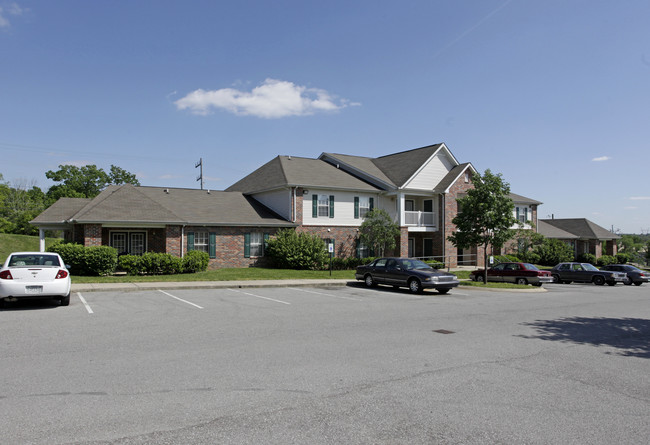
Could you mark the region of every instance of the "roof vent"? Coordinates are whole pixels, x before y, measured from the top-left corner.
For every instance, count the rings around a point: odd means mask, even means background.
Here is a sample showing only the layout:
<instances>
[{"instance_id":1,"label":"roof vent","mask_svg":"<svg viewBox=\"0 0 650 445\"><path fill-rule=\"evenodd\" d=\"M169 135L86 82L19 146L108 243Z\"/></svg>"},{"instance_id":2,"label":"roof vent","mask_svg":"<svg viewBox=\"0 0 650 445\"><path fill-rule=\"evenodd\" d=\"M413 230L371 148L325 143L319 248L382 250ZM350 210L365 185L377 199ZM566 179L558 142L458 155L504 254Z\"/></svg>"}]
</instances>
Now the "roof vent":
<instances>
[{"instance_id":1,"label":"roof vent","mask_svg":"<svg viewBox=\"0 0 650 445\"><path fill-rule=\"evenodd\" d=\"M291 160L291 156L289 154L288 159L289 160Z\"/></svg>"},{"instance_id":2,"label":"roof vent","mask_svg":"<svg viewBox=\"0 0 650 445\"><path fill-rule=\"evenodd\" d=\"M163 189L164 193L169 194L169 189L164 189L164 191Z\"/></svg>"},{"instance_id":3,"label":"roof vent","mask_svg":"<svg viewBox=\"0 0 650 445\"><path fill-rule=\"evenodd\" d=\"M208 188L207 193L208 194L212 193L211 192Z\"/></svg>"}]
</instances>

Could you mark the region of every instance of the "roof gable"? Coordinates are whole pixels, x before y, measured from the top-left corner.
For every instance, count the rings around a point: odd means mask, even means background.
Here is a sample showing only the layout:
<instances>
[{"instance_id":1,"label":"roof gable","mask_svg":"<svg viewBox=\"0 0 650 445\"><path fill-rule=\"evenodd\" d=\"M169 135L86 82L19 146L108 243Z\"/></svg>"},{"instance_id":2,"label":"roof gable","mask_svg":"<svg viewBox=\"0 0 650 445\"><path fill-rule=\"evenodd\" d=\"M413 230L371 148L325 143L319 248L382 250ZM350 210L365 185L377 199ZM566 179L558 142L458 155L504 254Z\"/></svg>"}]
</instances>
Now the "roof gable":
<instances>
[{"instance_id":1,"label":"roof gable","mask_svg":"<svg viewBox=\"0 0 650 445\"><path fill-rule=\"evenodd\" d=\"M570 218L566 219L551 219L539 220L554 227L575 235L581 239L597 239L602 240L619 239L619 236L585 218Z\"/></svg>"},{"instance_id":2,"label":"roof gable","mask_svg":"<svg viewBox=\"0 0 650 445\"><path fill-rule=\"evenodd\" d=\"M402 187L420 171L444 144L438 144L375 158L373 161L376 166L399 187Z\"/></svg>"}]
</instances>

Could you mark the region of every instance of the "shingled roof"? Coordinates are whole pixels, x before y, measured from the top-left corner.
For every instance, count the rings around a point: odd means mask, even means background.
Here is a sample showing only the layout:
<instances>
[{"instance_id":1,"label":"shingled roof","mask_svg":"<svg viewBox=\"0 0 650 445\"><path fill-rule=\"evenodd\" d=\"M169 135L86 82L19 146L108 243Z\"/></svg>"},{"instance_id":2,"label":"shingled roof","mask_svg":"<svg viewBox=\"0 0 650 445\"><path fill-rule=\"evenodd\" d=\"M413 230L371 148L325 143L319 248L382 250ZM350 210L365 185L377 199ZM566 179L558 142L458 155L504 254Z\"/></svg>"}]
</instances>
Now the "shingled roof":
<instances>
[{"instance_id":1,"label":"shingled roof","mask_svg":"<svg viewBox=\"0 0 650 445\"><path fill-rule=\"evenodd\" d=\"M71 222L85 224L91 223L116 224L176 224L246 226L277 226L286 227L294 225L258 202L237 192L212 191L192 189L134 186L127 184L118 186L110 186L92 200L84 199L74 203L72 198L66 198L64 202L58 201L49 210L57 206L52 211L42 213L31 223L41 226Z\"/></svg>"},{"instance_id":2,"label":"shingled roof","mask_svg":"<svg viewBox=\"0 0 650 445\"><path fill-rule=\"evenodd\" d=\"M538 221L552 227L574 235L580 239L590 239L607 240L620 239L619 236L592 222L585 218L571 218L567 219L550 219L540 220ZM552 238L563 238L560 236L553 236L553 231L542 225L538 231L545 236Z\"/></svg>"},{"instance_id":3,"label":"shingled roof","mask_svg":"<svg viewBox=\"0 0 650 445\"><path fill-rule=\"evenodd\" d=\"M237 191L247 194L264 191L295 186L301 186L306 187L366 191L378 191L378 188L340 169L335 166L320 159L316 159L288 156L278 156L250 174L226 189L227 192Z\"/></svg>"}]
</instances>

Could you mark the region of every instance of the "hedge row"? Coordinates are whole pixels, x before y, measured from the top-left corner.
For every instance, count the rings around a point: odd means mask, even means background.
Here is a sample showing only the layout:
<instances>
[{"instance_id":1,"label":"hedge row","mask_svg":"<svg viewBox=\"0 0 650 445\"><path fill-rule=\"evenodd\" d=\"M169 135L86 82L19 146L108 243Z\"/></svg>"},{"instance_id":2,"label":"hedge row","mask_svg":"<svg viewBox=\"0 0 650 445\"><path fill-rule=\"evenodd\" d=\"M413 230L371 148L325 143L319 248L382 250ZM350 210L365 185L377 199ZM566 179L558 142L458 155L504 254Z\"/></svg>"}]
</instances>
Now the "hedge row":
<instances>
[{"instance_id":1,"label":"hedge row","mask_svg":"<svg viewBox=\"0 0 650 445\"><path fill-rule=\"evenodd\" d=\"M193 273L207 270L209 259L208 253L194 250L189 252L182 258L176 257L166 253L161 253L147 252L141 255L123 255L119 257L118 264L118 269L123 271L130 275L165 275L170 274Z\"/></svg>"},{"instance_id":2,"label":"hedge row","mask_svg":"<svg viewBox=\"0 0 650 445\"><path fill-rule=\"evenodd\" d=\"M93 246L85 247L79 244L67 243L55 243L47 249L50 252L58 253L68 267L71 274L83 276L98 276L111 274L115 271L117 264L117 249L107 246Z\"/></svg>"},{"instance_id":3,"label":"hedge row","mask_svg":"<svg viewBox=\"0 0 650 445\"><path fill-rule=\"evenodd\" d=\"M207 270L209 258L207 253L199 251L189 251L183 259L169 254L148 252L141 255L123 255L118 257L116 248L105 246L92 246L86 247L78 244L68 243L56 243L49 247L48 251L57 253L63 258L64 262L69 268L71 274L82 276L99 276L112 274L117 270L125 271L130 275L137 275L150 274L154 275L169 274L192 273Z\"/></svg>"}]
</instances>

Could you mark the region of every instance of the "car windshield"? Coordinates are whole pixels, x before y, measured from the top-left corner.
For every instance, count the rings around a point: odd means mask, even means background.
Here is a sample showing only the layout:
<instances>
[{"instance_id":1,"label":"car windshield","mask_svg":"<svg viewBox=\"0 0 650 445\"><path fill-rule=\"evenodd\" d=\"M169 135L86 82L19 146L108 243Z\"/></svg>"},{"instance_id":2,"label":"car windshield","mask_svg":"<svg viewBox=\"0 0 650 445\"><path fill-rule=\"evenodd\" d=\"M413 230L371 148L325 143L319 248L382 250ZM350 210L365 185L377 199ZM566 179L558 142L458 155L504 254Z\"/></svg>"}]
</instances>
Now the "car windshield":
<instances>
[{"instance_id":1,"label":"car windshield","mask_svg":"<svg viewBox=\"0 0 650 445\"><path fill-rule=\"evenodd\" d=\"M527 270L536 271L540 270L535 266L533 265L528 263L524 263L524 268Z\"/></svg>"},{"instance_id":2,"label":"car windshield","mask_svg":"<svg viewBox=\"0 0 650 445\"><path fill-rule=\"evenodd\" d=\"M36 266L46 266L59 267L60 264L58 256L49 254L19 254L15 255L12 255L9 262L9 267Z\"/></svg>"},{"instance_id":3,"label":"car windshield","mask_svg":"<svg viewBox=\"0 0 650 445\"><path fill-rule=\"evenodd\" d=\"M588 263L587 263L583 263L582 265L585 270L590 271L597 271L600 270L593 265Z\"/></svg>"},{"instance_id":4,"label":"car windshield","mask_svg":"<svg viewBox=\"0 0 650 445\"><path fill-rule=\"evenodd\" d=\"M422 261L418 260L406 259L408 260L402 260L401 262L403 267L407 270L430 270L433 268L432 267Z\"/></svg>"}]
</instances>

